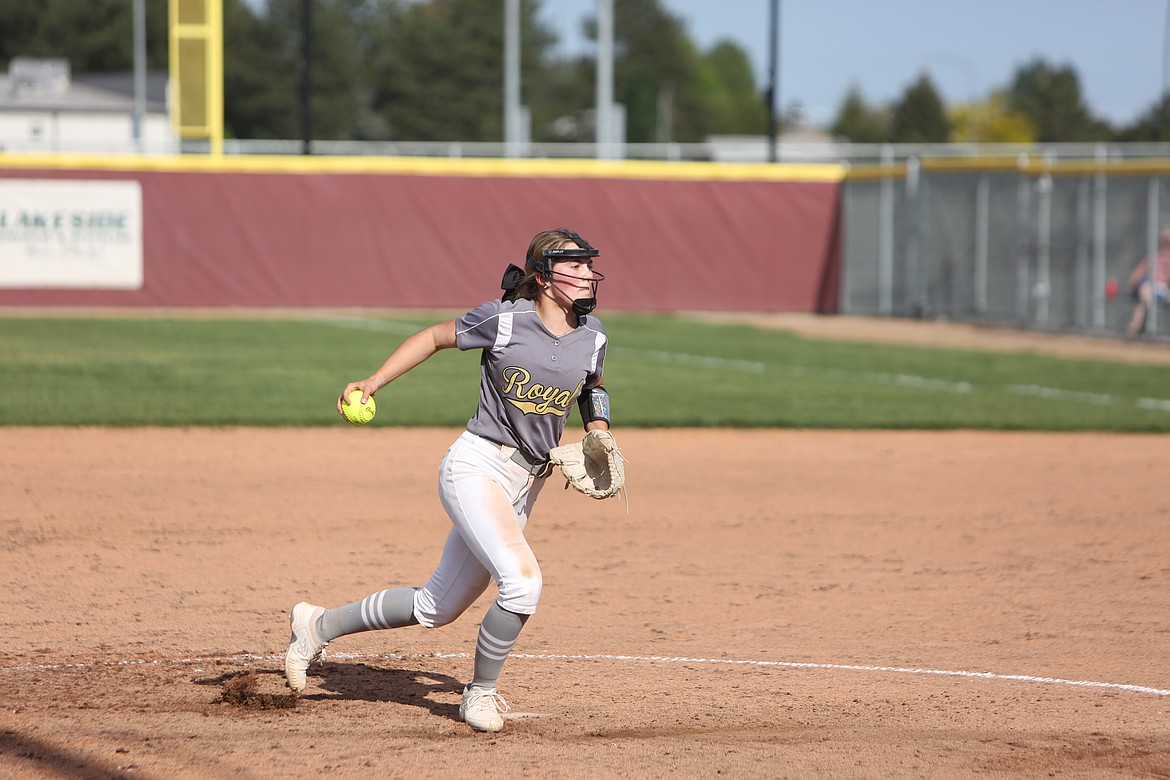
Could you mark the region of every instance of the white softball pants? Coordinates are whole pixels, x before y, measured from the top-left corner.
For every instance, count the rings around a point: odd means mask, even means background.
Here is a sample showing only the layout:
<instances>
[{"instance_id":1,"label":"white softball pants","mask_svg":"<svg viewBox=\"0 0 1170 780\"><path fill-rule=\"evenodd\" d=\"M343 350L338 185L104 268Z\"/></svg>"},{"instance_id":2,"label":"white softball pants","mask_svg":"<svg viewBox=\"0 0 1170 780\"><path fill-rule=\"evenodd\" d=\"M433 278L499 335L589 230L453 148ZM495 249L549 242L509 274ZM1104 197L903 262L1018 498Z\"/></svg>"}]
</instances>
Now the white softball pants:
<instances>
[{"instance_id":1,"label":"white softball pants","mask_svg":"<svg viewBox=\"0 0 1170 780\"><path fill-rule=\"evenodd\" d=\"M421 625L431 628L449 624L471 606L493 580L499 589L498 604L507 611L528 616L535 613L542 586L541 570L523 534L532 507L545 481L511 460L513 450L464 431L441 461L439 472L439 497L453 524L438 565L428 582L414 594L414 613Z\"/></svg>"}]
</instances>

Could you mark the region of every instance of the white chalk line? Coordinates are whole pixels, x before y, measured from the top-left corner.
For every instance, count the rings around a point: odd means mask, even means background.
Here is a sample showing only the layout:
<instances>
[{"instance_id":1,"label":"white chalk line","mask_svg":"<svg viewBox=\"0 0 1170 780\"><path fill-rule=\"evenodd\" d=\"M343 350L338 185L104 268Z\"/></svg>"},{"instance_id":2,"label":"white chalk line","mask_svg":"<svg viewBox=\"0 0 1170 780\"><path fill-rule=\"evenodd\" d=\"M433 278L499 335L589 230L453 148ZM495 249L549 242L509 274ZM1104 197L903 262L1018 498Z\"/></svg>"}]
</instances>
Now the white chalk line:
<instances>
[{"instance_id":1,"label":"white chalk line","mask_svg":"<svg viewBox=\"0 0 1170 780\"><path fill-rule=\"evenodd\" d=\"M706 665L844 671L948 677L1018 682L1121 691L1170 697L1170 690L1138 685L1015 674L873 665L686 657L601 654L540 654L512 653L509 658L542 661L586 661L619 663L702 664ZM103 667L181 665L197 666L202 664L264 662L278 664L283 663L284 655L254 655L245 653L231 656L211 656L174 659L138 659L48 664L29 664L0 668L0 673L28 671L49 671ZM463 653L377 654L330 652L327 659L356 661L375 660L472 659L472 653ZM197 667L196 672L206 671Z\"/></svg>"},{"instance_id":2,"label":"white chalk line","mask_svg":"<svg viewBox=\"0 0 1170 780\"><path fill-rule=\"evenodd\" d=\"M326 319L316 320L298 320L298 321L356 330L409 335L424 329L425 326L410 323L366 318L353 316L337 316Z\"/></svg>"},{"instance_id":3,"label":"white chalk line","mask_svg":"<svg viewBox=\"0 0 1170 780\"><path fill-rule=\"evenodd\" d=\"M616 347L611 350L615 355L664 364L755 374L775 373L801 377L820 377L851 382L864 381L875 384L886 384L914 389L963 395L979 392L1002 392L1007 394L1046 400L1106 406L1115 405L1132 405L1141 409L1170 412L1170 400L1149 398L1126 398L1109 394L1075 391L1029 384L1020 384L980 387L970 382L941 379L905 374L813 368L793 364L781 365L749 360L731 359L654 350L645 350Z\"/></svg>"}]
</instances>

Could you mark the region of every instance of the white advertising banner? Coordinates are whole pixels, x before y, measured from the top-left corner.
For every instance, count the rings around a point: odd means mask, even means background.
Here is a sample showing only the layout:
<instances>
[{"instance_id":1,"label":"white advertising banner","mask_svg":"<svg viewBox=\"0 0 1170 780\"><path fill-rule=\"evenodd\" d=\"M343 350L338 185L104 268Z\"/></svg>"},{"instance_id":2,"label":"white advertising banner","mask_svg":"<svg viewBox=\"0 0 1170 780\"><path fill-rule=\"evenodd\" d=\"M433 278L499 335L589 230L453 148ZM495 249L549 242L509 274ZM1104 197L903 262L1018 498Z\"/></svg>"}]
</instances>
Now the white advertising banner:
<instances>
[{"instance_id":1,"label":"white advertising banner","mask_svg":"<svg viewBox=\"0 0 1170 780\"><path fill-rule=\"evenodd\" d=\"M0 181L0 288L140 289L143 284L143 241L141 184L134 181L28 180L4 179Z\"/></svg>"}]
</instances>

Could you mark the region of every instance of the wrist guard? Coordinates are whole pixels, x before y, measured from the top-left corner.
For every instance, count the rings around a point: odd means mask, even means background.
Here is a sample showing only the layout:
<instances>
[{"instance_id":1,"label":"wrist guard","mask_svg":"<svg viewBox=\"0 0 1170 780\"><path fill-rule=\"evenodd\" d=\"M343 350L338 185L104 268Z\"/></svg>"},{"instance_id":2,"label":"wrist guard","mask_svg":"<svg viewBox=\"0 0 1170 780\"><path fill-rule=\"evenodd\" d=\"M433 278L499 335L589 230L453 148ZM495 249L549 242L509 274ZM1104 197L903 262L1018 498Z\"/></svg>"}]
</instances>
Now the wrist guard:
<instances>
[{"instance_id":1,"label":"wrist guard","mask_svg":"<svg viewBox=\"0 0 1170 780\"><path fill-rule=\"evenodd\" d=\"M610 424L610 408L609 395L603 386L598 386L583 390L578 399L578 404L584 426L595 421L604 421L607 425Z\"/></svg>"}]
</instances>

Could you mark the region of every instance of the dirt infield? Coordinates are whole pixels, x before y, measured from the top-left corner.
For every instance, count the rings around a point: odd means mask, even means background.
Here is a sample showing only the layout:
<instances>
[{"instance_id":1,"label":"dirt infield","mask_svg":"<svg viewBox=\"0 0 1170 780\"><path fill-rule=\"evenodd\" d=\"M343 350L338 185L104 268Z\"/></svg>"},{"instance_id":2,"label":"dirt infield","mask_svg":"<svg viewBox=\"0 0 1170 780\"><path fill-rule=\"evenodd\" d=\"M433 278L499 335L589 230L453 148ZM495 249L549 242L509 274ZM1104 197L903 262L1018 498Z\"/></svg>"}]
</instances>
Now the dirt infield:
<instances>
[{"instance_id":1,"label":"dirt infield","mask_svg":"<svg viewBox=\"0 0 1170 780\"><path fill-rule=\"evenodd\" d=\"M0 578L5 594L4 657L0 661L0 776L39 777L668 777L1170 777L1170 510L1163 487L1170 437L1069 434L762 431L626 431L618 435L631 463L630 514L621 501L595 502L549 486L528 535L543 565L545 593L500 681L514 715L500 735L475 734L454 719L478 624L491 592L452 627L367 633L337 641L299 700L286 695L278 658L287 641L286 609L301 597L336 606L386 587L421 583L435 563L448 525L435 496L436 465L455 430L330 429L0 429ZM691 452L702 449L713 465L699 468Z\"/></svg>"}]
</instances>

